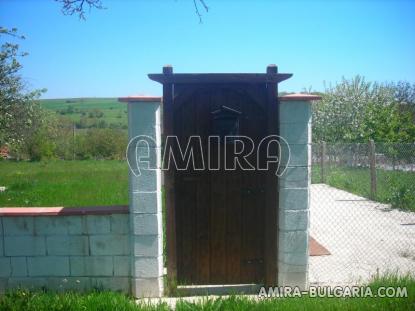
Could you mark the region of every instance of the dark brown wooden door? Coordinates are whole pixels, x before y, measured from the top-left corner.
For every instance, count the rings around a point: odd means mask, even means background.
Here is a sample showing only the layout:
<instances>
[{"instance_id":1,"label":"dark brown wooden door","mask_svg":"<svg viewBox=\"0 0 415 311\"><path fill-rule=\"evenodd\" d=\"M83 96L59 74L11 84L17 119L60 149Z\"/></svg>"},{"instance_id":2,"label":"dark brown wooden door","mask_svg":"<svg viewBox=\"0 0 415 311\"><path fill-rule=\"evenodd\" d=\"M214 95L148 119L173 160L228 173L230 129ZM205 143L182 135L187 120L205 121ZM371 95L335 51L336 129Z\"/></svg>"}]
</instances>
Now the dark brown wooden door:
<instances>
[{"instance_id":1,"label":"dark brown wooden door","mask_svg":"<svg viewBox=\"0 0 415 311\"><path fill-rule=\"evenodd\" d=\"M243 170L237 165L237 170L225 170L225 161L229 164L233 164L233 154L241 145L235 147L236 142L222 143L208 147L208 135L216 135L220 126L215 118L218 111L225 109L235 112L237 123L236 134L250 137L254 143L254 150L248 158L256 168L257 153L256 149L260 140L267 135L266 107L247 93L243 85L238 88L212 85L201 88L187 89L186 93L174 99L173 128L184 150L190 136L201 136L203 152L195 154L196 160L203 158L205 165L208 166L208 152L213 168L221 167L217 170L196 170L192 168L175 172L176 245L177 251L177 276L179 284L220 284L263 283L265 271L264 258L266 187L266 177L264 171L252 170ZM226 160L224 154L225 148L227 155Z\"/></svg>"}]
</instances>

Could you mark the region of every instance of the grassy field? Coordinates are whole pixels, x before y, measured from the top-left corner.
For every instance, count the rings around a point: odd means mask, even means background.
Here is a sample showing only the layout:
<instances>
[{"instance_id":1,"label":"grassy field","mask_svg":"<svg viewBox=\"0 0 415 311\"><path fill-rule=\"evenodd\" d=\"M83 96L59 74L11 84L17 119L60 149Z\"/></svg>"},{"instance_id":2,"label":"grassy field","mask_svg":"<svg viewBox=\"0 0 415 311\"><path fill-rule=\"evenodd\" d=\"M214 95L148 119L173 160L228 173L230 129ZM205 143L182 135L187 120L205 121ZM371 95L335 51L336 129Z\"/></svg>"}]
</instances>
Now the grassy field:
<instances>
[{"instance_id":1,"label":"grassy field","mask_svg":"<svg viewBox=\"0 0 415 311\"><path fill-rule=\"evenodd\" d=\"M104 114L100 119L104 120L108 124L127 126L127 105L118 102L116 98L77 98L71 99L67 98L65 99L46 99L40 100L40 104L44 108L55 111L59 115L68 118L73 121L79 121L84 116L87 120L89 113L93 113L98 110Z\"/></svg>"},{"instance_id":2,"label":"grassy field","mask_svg":"<svg viewBox=\"0 0 415 311\"><path fill-rule=\"evenodd\" d=\"M5 192L0 192L0 207L17 206L80 206L128 204L128 168L126 162L109 160L103 161L88 160L78 161L58 161L44 162L22 162L0 161L0 186L8 187ZM415 172L410 172L378 170L377 201L391 204L395 207L415 211ZM338 167L327 170L326 184L368 198L370 191L370 178L368 169ZM320 183L320 171L318 167L313 167L312 183Z\"/></svg>"},{"instance_id":3,"label":"grassy field","mask_svg":"<svg viewBox=\"0 0 415 311\"><path fill-rule=\"evenodd\" d=\"M408 277L388 277L376 279L369 284L373 294L377 294L377 289L382 286L407 287L408 298L312 298L307 296L300 298L270 298L256 301L242 296L234 296L216 299L207 298L201 303L194 303L179 301L176 306L176 310L293 310L414 310L415 304L415 279ZM26 310L31 311L52 310L66 310L70 311L89 310L171 310L165 302L151 305L147 303L137 303L132 299L122 294L109 292L95 292L80 294L69 292L62 293L42 292L31 292L19 290L0 296L0 310Z\"/></svg>"},{"instance_id":4,"label":"grassy field","mask_svg":"<svg viewBox=\"0 0 415 311\"><path fill-rule=\"evenodd\" d=\"M20 162L0 161L0 186L8 187L5 192L0 192L0 207L41 206L84 206L107 205L128 205L128 167L125 161L101 161L85 160L83 161L61 161L39 162Z\"/></svg>"},{"instance_id":5,"label":"grassy field","mask_svg":"<svg viewBox=\"0 0 415 311\"><path fill-rule=\"evenodd\" d=\"M394 207L415 212L415 172L393 171L388 171L381 169L377 169L377 190L376 201L384 203L389 203ZM369 169L365 168L335 167L327 169L326 183L331 186L368 198L370 194L370 174ZM312 177L312 183L321 183L319 166L313 166Z\"/></svg>"}]
</instances>

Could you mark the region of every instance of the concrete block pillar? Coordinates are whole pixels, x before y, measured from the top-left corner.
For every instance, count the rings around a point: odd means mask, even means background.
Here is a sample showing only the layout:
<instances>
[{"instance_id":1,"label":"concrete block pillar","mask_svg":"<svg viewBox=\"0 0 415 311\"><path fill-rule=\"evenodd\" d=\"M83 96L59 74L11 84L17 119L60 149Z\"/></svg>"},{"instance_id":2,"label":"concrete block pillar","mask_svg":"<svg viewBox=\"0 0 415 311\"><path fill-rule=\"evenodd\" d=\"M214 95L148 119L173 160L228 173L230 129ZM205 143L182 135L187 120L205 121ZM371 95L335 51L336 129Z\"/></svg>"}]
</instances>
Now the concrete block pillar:
<instances>
[{"instance_id":1,"label":"concrete block pillar","mask_svg":"<svg viewBox=\"0 0 415 311\"><path fill-rule=\"evenodd\" d=\"M311 160L311 101L320 99L319 96L304 94L294 94L279 97L280 136L284 138L288 145L282 144L282 157L291 156L286 170L279 180L279 217L278 270L278 286L297 286L302 289L306 289L308 285L309 230L309 220Z\"/></svg>"},{"instance_id":2,"label":"concrete block pillar","mask_svg":"<svg viewBox=\"0 0 415 311\"><path fill-rule=\"evenodd\" d=\"M127 149L127 158L129 166L129 199L131 246L131 280L132 295L138 298L147 297L159 297L163 295L163 255L162 212L161 173L161 122L160 115L161 97L146 97L140 96L120 98L120 102L128 102L128 121L129 145Z\"/></svg>"}]
</instances>

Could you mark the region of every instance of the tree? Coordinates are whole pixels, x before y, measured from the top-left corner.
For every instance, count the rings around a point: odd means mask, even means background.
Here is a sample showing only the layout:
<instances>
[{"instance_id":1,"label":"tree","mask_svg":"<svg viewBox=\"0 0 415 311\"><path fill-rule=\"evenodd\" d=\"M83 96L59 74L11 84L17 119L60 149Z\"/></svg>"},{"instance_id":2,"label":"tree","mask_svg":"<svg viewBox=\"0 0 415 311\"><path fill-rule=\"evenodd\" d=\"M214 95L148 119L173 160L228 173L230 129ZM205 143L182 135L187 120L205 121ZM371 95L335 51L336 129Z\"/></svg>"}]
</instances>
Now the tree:
<instances>
[{"instance_id":1,"label":"tree","mask_svg":"<svg viewBox=\"0 0 415 311\"><path fill-rule=\"evenodd\" d=\"M411 84L409 82L403 81L399 81L395 84L391 84L391 86L394 90L395 97L397 101L403 104L409 105L413 107L415 107L415 83Z\"/></svg>"},{"instance_id":2,"label":"tree","mask_svg":"<svg viewBox=\"0 0 415 311\"><path fill-rule=\"evenodd\" d=\"M327 88L323 94L321 102L317 103L313 106L313 137L315 141L323 140L329 142L366 143L368 139L386 142L413 142L415 138L415 127L412 113L402 107L409 104L411 99L411 88L404 82L384 84L367 82L363 77L357 76L350 80L344 79L333 87Z\"/></svg>"},{"instance_id":3,"label":"tree","mask_svg":"<svg viewBox=\"0 0 415 311\"><path fill-rule=\"evenodd\" d=\"M55 1L62 3L62 13L65 15L78 15L80 19L85 19L85 13L86 9L106 9L103 5L102 0L55 0ZM192 0L194 5L196 15L198 16L200 22L202 22L202 17L200 5L207 13L209 9L205 1L206 0Z\"/></svg>"},{"instance_id":4,"label":"tree","mask_svg":"<svg viewBox=\"0 0 415 311\"><path fill-rule=\"evenodd\" d=\"M7 145L12 148L19 148L32 133L36 130L43 121L43 113L36 100L46 90L28 90L27 86L23 80L19 72L22 67L18 59L27 55L27 53L20 53L18 44L7 42L1 44L0 57L0 146ZM12 37L23 41L24 37L18 34L17 29L14 28L10 30L0 26L0 36L2 40L4 36Z\"/></svg>"}]
</instances>

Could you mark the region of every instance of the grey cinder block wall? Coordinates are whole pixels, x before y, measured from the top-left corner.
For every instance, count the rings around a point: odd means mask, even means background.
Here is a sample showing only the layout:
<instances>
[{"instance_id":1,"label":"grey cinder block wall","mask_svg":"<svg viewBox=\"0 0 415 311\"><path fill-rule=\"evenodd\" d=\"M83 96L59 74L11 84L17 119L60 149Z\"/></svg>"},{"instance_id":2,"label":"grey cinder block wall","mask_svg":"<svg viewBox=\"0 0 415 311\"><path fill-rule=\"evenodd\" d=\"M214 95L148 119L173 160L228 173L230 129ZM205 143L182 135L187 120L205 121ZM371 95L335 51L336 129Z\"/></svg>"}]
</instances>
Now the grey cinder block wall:
<instances>
[{"instance_id":1,"label":"grey cinder block wall","mask_svg":"<svg viewBox=\"0 0 415 311\"><path fill-rule=\"evenodd\" d=\"M149 145L150 153L146 147L139 144L131 151L149 160L149 169L142 169L139 175L132 166L130 171L129 186L130 203L128 207L76 208L0 208L0 293L16 287L85 290L93 288L99 288L125 292L138 297L158 297L163 295L163 257L160 154L161 143L160 130L160 97L130 97L119 100L128 103L129 133L130 139L141 135L151 138Z\"/></svg>"},{"instance_id":2,"label":"grey cinder block wall","mask_svg":"<svg viewBox=\"0 0 415 311\"><path fill-rule=\"evenodd\" d=\"M161 164L161 97L152 97L139 96L135 97L119 98L120 102L128 102L128 125L129 139L132 143L133 148L127 148L127 157L129 161L129 178L131 241L131 259L132 269L131 274L132 294L136 297L159 297L163 295L163 242ZM148 166L140 165L140 172L136 161L147 162Z\"/></svg>"},{"instance_id":3,"label":"grey cinder block wall","mask_svg":"<svg viewBox=\"0 0 415 311\"><path fill-rule=\"evenodd\" d=\"M279 179L279 211L278 269L278 286L297 286L303 289L308 287L309 230L309 216L311 172L311 101L321 99L317 96L304 94L293 94L279 98L280 136L286 140L288 146L282 144L282 156L287 157L289 153L290 159L286 171Z\"/></svg>"},{"instance_id":4,"label":"grey cinder block wall","mask_svg":"<svg viewBox=\"0 0 415 311\"><path fill-rule=\"evenodd\" d=\"M128 207L105 207L101 209L79 209L75 208L51 215L55 209L17 208L13 209L7 208L0 209L0 293L16 287L37 288L43 287L58 290L72 289L83 290L94 288L108 289L130 293L130 241Z\"/></svg>"}]
</instances>

